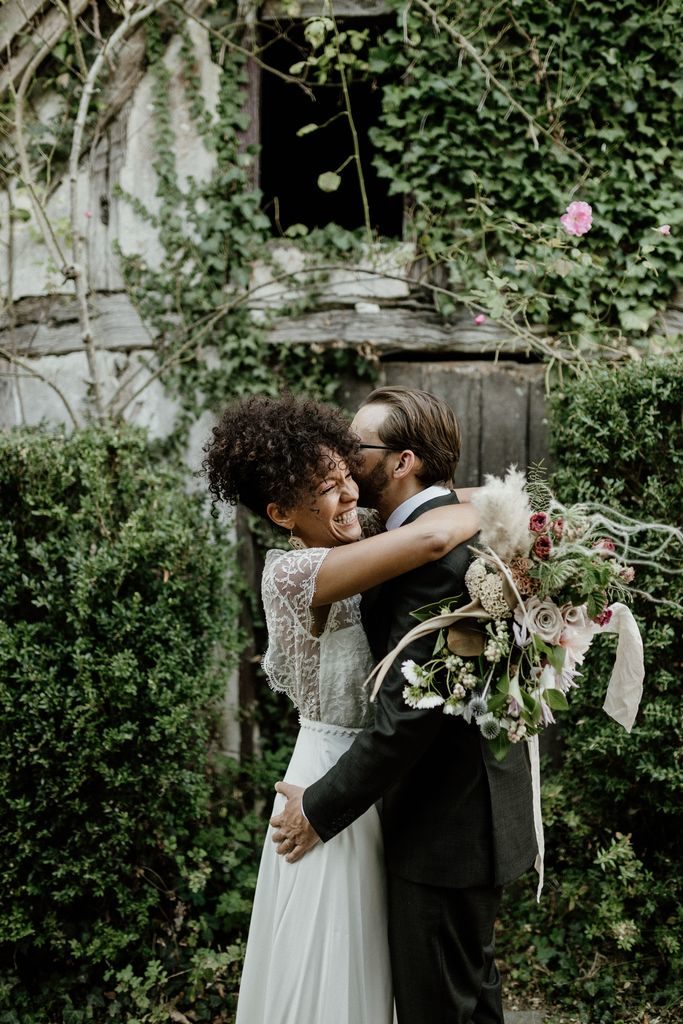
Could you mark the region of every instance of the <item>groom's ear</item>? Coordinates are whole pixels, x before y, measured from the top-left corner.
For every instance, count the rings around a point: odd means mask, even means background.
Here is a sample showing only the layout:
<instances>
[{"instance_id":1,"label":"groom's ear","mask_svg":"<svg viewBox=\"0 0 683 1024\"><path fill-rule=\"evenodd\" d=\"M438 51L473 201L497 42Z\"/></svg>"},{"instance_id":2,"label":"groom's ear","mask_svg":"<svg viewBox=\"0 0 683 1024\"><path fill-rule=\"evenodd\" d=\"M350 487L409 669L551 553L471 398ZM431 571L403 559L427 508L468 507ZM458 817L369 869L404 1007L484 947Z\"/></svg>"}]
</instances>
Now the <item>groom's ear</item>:
<instances>
[{"instance_id":1,"label":"groom's ear","mask_svg":"<svg viewBox=\"0 0 683 1024\"><path fill-rule=\"evenodd\" d=\"M271 501L266 508L266 514L275 524L290 531L294 525L294 517L289 513L280 509L281 508Z\"/></svg>"},{"instance_id":2,"label":"groom's ear","mask_svg":"<svg viewBox=\"0 0 683 1024\"><path fill-rule=\"evenodd\" d=\"M413 473L419 466L420 461L413 451L407 450L400 452L398 462L394 465L393 475L395 479L404 479Z\"/></svg>"}]
</instances>

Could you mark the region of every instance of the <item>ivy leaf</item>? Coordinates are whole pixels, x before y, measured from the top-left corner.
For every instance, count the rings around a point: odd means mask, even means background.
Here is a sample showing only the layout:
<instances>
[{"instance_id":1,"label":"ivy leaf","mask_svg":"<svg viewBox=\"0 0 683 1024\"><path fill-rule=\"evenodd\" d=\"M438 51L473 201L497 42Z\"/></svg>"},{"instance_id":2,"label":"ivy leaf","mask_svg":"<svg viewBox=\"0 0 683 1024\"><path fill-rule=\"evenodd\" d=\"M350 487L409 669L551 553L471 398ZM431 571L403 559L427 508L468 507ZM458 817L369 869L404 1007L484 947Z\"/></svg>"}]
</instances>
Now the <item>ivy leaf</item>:
<instances>
[{"instance_id":1,"label":"ivy leaf","mask_svg":"<svg viewBox=\"0 0 683 1024\"><path fill-rule=\"evenodd\" d=\"M318 187L324 192L331 193L337 191L341 183L341 177L335 172L329 171L321 174L317 180Z\"/></svg>"},{"instance_id":2,"label":"ivy leaf","mask_svg":"<svg viewBox=\"0 0 683 1024\"><path fill-rule=\"evenodd\" d=\"M625 311L620 314L620 319L622 327L626 330L639 331L647 331L651 320L657 310L649 306L641 305L630 311Z\"/></svg>"},{"instance_id":3,"label":"ivy leaf","mask_svg":"<svg viewBox=\"0 0 683 1024\"><path fill-rule=\"evenodd\" d=\"M308 227L304 224L300 223L294 223L287 228L284 233L286 237L293 238L306 236L309 231Z\"/></svg>"}]
</instances>

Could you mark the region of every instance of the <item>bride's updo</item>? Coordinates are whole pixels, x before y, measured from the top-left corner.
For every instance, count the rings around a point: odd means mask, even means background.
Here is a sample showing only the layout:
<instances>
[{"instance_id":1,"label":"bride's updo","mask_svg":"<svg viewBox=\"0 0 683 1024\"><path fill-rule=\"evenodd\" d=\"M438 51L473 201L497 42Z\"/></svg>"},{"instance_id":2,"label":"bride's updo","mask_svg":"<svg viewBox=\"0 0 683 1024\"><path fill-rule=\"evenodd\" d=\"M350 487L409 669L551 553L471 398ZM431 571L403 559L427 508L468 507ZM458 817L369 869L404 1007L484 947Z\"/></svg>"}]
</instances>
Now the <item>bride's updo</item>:
<instances>
[{"instance_id":1,"label":"bride's updo","mask_svg":"<svg viewBox=\"0 0 683 1024\"><path fill-rule=\"evenodd\" d=\"M206 454L203 465L214 502L241 503L257 514L265 516L267 504L274 502L281 510L291 510L308 498L315 480L331 468L330 451L341 457L352 473L357 469L359 458L358 441L341 412L330 405L286 394L277 398L260 395L237 400L227 407L212 432L213 436L203 449Z\"/></svg>"}]
</instances>

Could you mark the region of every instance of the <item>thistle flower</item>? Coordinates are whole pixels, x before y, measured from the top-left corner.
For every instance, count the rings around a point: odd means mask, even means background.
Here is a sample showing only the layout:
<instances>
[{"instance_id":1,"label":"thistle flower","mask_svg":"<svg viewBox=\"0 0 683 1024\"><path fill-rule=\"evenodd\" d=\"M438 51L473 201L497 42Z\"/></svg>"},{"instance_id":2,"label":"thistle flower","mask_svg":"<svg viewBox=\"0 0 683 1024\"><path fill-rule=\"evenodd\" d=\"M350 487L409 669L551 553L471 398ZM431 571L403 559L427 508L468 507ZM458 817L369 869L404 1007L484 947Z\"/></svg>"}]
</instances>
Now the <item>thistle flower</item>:
<instances>
[{"instance_id":1,"label":"thistle flower","mask_svg":"<svg viewBox=\"0 0 683 1024\"><path fill-rule=\"evenodd\" d=\"M488 713L488 704L486 699L480 695L475 695L470 700L467 706L470 718L473 717L477 719Z\"/></svg>"},{"instance_id":2,"label":"thistle flower","mask_svg":"<svg viewBox=\"0 0 683 1024\"><path fill-rule=\"evenodd\" d=\"M495 739L499 734L501 730L500 724L492 713L488 712L477 719L477 724L484 738L488 740Z\"/></svg>"}]
</instances>

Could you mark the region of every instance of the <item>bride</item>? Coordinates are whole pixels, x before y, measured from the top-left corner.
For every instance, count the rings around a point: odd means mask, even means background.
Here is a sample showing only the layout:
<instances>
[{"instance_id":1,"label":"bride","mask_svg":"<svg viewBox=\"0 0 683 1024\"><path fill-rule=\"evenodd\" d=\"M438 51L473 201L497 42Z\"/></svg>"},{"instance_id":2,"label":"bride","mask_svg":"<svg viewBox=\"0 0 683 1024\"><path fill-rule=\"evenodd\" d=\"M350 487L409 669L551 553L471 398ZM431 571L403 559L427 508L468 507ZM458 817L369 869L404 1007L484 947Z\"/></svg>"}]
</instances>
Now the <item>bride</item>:
<instances>
[{"instance_id":1,"label":"bride","mask_svg":"<svg viewBox=\"0 0 683 1024\"><path fill-rule=\"evenodd\" d=\"M363 684L373 664L360 619L360 593L437 558L478 531L478 513L468 503L424 512L416 522L382 534L362 526L367 516L357 507L358 489L352 474L358 463L357 441L341 414L330 406L289 396L278 398L259 396L237 401L226 409L205 449L209 488L215 500L242 503L289 534L292 551L272 550L267 553L262 588L269 642L263 665L271 687L288 695L299 711L301 727L285 779L306 787L327 772L371 718L368 691ZM329 843L320 844L297 865L279 856L267 836L260 865L237 1010L237 1024L392 1024L393 1004L388 948L382 837L377 807L373 807ZM285 798L276 796L273 813L280 811Z\"/></svg>"}]
</instances>

